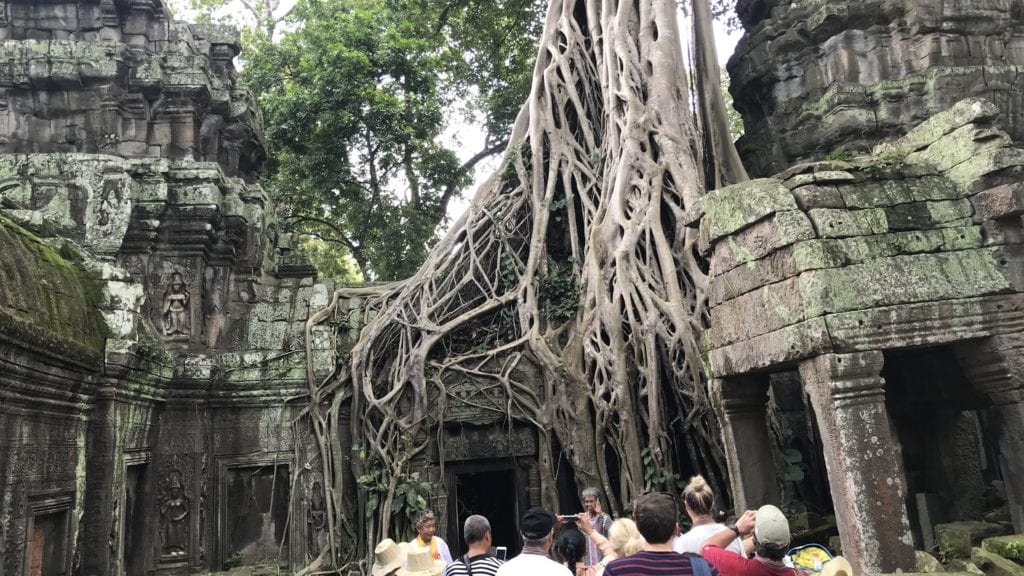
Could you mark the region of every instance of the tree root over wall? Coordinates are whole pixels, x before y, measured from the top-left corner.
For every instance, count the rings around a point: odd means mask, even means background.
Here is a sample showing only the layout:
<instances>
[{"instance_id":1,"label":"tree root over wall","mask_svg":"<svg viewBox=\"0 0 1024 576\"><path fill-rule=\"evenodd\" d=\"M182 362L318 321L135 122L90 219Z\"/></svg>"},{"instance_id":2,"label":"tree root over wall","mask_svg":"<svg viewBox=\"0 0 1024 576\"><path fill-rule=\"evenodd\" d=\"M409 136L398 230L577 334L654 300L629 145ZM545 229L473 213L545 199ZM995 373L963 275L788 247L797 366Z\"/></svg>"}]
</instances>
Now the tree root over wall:
<instances>
[{"instance_id":1,"label":"tree root over wall","mask_svg":"<svg viewBox=\"0 0 1024 576\"><path fill-rule=\"evenodd\" d=\"M480 188L473 202L412 278L394 285L339 289L331 306L315 315L306 326L308 343L314 326L336 315L339 301L358 297L369 320L348 359L326 382L310 377L311 402L307 412L317 440L328 497L330 544L307 574L332 565L362 562L378 540L393 534L392 509L400 483L445 418L446 382L468 377L483 386L497 386L505 399L504 420L531 423L538 433L542 501L550 508L556 506L554 439L569 461L578 484L601 486L613 511L620 511L638 493L652 488L677 490L681 474L698 470L723 489L725 467L698 340L707 323L706 272L696 250L696 229L684 227L685 216L704 191L701 140L692 110L676 19L677 5L672 0L551 0L530 96L518 117L501 169ZM387 485L372 496L350 484L369 471L375 465ZM511 376L523 362L540 369L541 383L523 382ZM352 457L344 436L365 453L363 458ZM339 430L343 408L351 414L349 430Z\"/></svg>"}]
</instances>

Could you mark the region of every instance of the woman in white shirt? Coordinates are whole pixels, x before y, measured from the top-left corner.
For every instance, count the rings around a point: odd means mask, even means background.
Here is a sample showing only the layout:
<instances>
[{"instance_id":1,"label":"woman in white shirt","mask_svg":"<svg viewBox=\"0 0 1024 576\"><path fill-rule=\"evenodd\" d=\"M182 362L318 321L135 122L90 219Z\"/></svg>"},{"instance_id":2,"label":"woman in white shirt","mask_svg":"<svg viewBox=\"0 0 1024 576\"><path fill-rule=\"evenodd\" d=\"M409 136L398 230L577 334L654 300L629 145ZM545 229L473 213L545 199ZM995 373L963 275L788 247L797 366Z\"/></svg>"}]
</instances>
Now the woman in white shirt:
<instances>
[{"instance_id":1,"label":"woman in white shirt","mask_svg":"<svg viewBox=\"0 0 1024 576\"><path fill-rule=\"evenodd\" d=\"M673 541L673 549L679 553L698 553L704 541L712 535L729 528L715 517L715 511L716 503L713 491L702 476L698 475L691 478L683 493L684 508L692 523L692 528L679 536ZM741 555L746 555L744 543L740 538L736 538L725 548Z\"/></svg>"}]
</instances>

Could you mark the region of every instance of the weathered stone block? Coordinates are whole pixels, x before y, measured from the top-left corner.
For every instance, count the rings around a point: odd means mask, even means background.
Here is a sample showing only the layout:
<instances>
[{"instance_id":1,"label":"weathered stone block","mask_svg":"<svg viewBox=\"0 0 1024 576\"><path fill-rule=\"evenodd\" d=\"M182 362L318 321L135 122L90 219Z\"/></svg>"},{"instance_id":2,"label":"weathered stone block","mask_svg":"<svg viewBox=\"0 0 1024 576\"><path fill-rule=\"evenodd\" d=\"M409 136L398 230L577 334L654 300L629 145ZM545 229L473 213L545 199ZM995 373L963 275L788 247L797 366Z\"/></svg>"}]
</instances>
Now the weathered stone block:
<instances>
[{"instance_id":1,"label":"weathered stone block","mask_svg":"<svg viewBox=\"0 0 1024 576\"><path fill-rule=\"evenodd\" d=\"M936 573L945 572L945 570L941 563L933 556L927 552L919 550L915 550L915 558L916 562L915 571L918 573Z\"/></svg>"},{"instance_id":2,"label":"weathered stone block","mask_svg":"<svg viewBox=\"0 0 1024 576\"><path fill-rule=\"evenodd\" d=\"M944 136L960 128L973 123L987 123L999 116L999 109L988 100L979 98L968 98L958 102L947 110L936 114L910 131L904 136L892 142L880 144L872 151L874 155L905 155L924 148L934 143Z\"/></svg>"},{"instance_id":3,"label":"weathered stone block","mask_svg":"<svg viewBox=\"0 0 1024 576\"><path fill-rule=\"evenodd\" d=\"M714 246L714 274L721 274L739 265L760 259L774 251L800 241L812 239L816 236L811 222L803 212L796 210L777 212L772 218L764 220L736 234L717 242Z\"/></svg>"},{"instance_id":4,"label":"weathered stone block","mask_svg":"<svg viewBox=\"0 0 1024 576\"><path fill-rule=\"evenodd\" d=\"M983 176L1012 167L1024 166L1024 150L1017 148L998 148L984 150L946 172L948 178L963 188L970 190Z\"/></svg>"},{"instance_id":5,"label":"weathered stone block","mask_svg":"<svg viewBox=\"0 0 1024 576\"><path fill-rule=\"evenodd\" d=\"M1011 290L1010 282L999 265L998 253L993 249L976 249L947 254L922 254L879 259L838 269L815 270L800 274L800 289L806 308L807 318L827 313L841 312L904 303L935 301L1001 293Z\"/></svg>"},{"instance_id":6,"label":"weathered stone block","mask_svg":"<svg viewBox=\"0 0 1024 576\"><path fill-rule=\"evenodd\" d=\"M957 522L935 525L935 531L936 541L941 554L948 558L972 558L972 548L987 538L1005 534L1005 529L999 525L970 521ZM979 563L979 567L984 568Z\"/></svg>"},{"instance_id":7,"label":"weathered stone block","mask_svg":"<svg viewBox=\"0 0 1024 576\"><path fill-rule=\"evenodd\" d=\"M980 192L969 199L975 209L975 221L982 221L1024 214L1024 184L1017 183L998 186L994 188Z\"/></svg>"},{"instance_id":8,"label":"weathered stone block","mask_svg":"<svg viewBox=\"0 0 1024 576\"><path fill-rule=\"evenodd\" d=\"M734 268L720 275L712 277L710 284L710 301L713 306L762 286L780 281L807 270L842 266L845 262L837 246L832 241L810 240L793 244L772 253L765 257Z\"/></svg>"},{"instance_id":9,"label":"weathered stone block","mask_svg":"<svg viewBox=\"0 0 1024 576\"><path fill-rule=\"evenodd\" d=\"M793 362L832 351L832 344L826 324L822 318L816 318L788 326L776 331L760 335L747 340L711 350L710 357L715 376L727 376L747 373L772 366Z\"/></svg>"},{"instance_id":10,"label":"weathered stone block","mask_svg":"<svg viewBox=\"0 0 1024 576\"><path fill-rule=\"evenodd\" d=\"M1024 576L1024 567L1012 561L982 549L983 548L973 548L971 552L971 560L980 568L985 572L986 576Z\"/></svg>"},{"instance_id":11,"label":"weathered stone block","mask_svg":"<svg viewBox=\"0 0 1024 576\"><path fill-rule=\"evenodd\" d=\"M888 229L885 212L880 209L854 210L820 209L813 209L808 211L808 216L813 224L818 236L822 238L842 238L854 236L863 236L883 233Z\"/></svg>"},{"instance_id":12,"label":"weathered stone block","mask_svg":"<svg viewBox=\"0 0 1024 576\"><path fill-rule=\"evenodd\" d=\"M814 208L845 208L846 206L843 197L838 188L834 185L809 184L811 185L801 186L793 189L792 193L797 202L798 206L804 211Z\"/></svg>"},{"instance_id":13,"label":"weathered stone block","mask_svg":"<svg viewBox=\"0 0 1024 576\"><path fill-rule=\"evenodd\" d=\"M923 150L909 154L906 158L907 162L931 164L941 171L946 171L968 160L976 154L985 149L1000 148L1012 145L1009 136L1001 130L989 127L979 127L975 125L967 125L955 130L941 138Z\"/></svg>"},{"instance_id":14,"label":"weathered stone block","mask_svg":"<svg viewBox=\"0 0 1024 576\"><path fill-rule=\"evenodd\" d=\"M884 180L880 181L865 181L839 187L847 208L872 208L892 206L913 201L914 195L910 185L904 180Z\"/></svg>"},{"instance_id":15,"label":"weathered stone block","mask_svg":"<svg viewBox=\"0 0 1024 576\"><path fill-rule=\"evenodd\" d=\"M758 179L713 191L707 194L703 199L704 215L701 224L702 233L711 244L723 236L737 232L778 211L796 210L797 206L790 192L776 179Z\"/></svg>"},{"instance_id":16,"label":"weathered stone block","mask_svg":"<svg viewBox=\"0 0 1024 576\"><path fill-rule=\"evenodd\" d=\"M982 548L986 551L1019 563L1024 563L1024 534L1015 534L1013 535L1002 536L987 538L982 541Z\"/></svg>"}]
</instances>

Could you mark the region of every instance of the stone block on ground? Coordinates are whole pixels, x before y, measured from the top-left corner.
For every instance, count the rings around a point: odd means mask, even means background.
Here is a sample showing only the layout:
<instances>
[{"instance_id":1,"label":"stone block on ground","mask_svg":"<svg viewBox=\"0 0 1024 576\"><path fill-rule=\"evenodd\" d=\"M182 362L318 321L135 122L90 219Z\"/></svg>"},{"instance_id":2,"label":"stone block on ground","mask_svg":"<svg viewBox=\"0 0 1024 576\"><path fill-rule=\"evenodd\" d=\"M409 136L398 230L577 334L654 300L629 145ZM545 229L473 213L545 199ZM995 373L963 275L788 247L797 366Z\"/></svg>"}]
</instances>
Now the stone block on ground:
<instances>
[{"instance_id":1,"label":"stone block on ground","mask_svg":"<svg viewBox=\"0 0 1024 576\"><path fill-rule=\"evenodd\" d=\"M1019 563L1024 563L1024 534L1015 534L1011 535L986 538L982 543L982 548L986 551L990 552Z\"/></svg>"},{"instance_id":2,"label":"stone block on ground","mask_svg":"<svg viewBox=\"0 0 1024 576\"><path fill-rule=\"evenodd\" d=\"M947 558L971 558L972 548L987 538L1006 534L1006 530L1002 525L973 521L962 521L935 525L935 531L936 541L940 554Z\"/></svg>"},{"instance_id":3,"label":"stone block on ground","mask_svg":"<svg viewBox=\"0 0 1024 576\"><path fill-rule=\"evenodd\" d=\"M984 571L977 567L972 561L963 559L951 559L947 561L946 568L947 573L954 572L964 573L964 572L981 575L984 575Z\"/></svg>"},{"instance_id":4,"label":"stone block on ground","mask_svg":"<svg viewBox=\"0 0 1024 576\"><path fill-rule=\"evenodd\" d=\"M933 556L927 552L919 550L915 550L915 571L922 573L932 573L945 572L945 569L939 561Z\"/></svg>"},{"instance_id":5,"label":"stone block on ground","mask_svg":"<svg viewBox=\"0 0 1024 576\"><path fill-rule=\"evenodd\" d=\"M988 576L1024 576L1024 567L1014 562L1003 557L980 548L976 547L972 549L971 556L972 561Z\"/></svg>"}]
</instances>

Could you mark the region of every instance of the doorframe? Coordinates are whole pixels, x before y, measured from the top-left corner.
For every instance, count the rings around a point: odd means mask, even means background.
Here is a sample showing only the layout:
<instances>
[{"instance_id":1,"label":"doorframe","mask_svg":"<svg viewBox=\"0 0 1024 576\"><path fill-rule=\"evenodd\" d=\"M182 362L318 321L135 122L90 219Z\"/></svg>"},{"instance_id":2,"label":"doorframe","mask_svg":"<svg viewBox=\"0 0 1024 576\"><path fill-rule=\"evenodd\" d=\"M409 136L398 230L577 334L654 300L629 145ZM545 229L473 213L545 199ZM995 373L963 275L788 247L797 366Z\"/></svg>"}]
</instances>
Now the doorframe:
<instances>
[{"instance_id":1,"label":"doorframe","mask_svg":"<svg viewBox=\"0 0 1024 576\"><path fill-rule=\"evenodd\" d=\"M526 476L526 471L514 458L477 461L467 461L445 466L445 484L450 487L447 500L446 523L448 528L444 536L451 549L453 542L458 549L462 544L462 527L459 523L457 507L458 499L458 488L457 477L461 474L472 474L503 471L511 473L514 497L511 503L513 508L512 515L514 532L519 534L519 523L522 515L525 510L521 508L522 503L528 503ZM517 539L508 546L508 559L517 554L522 547L522 541Z\"/></svg>"}]
</instances>

